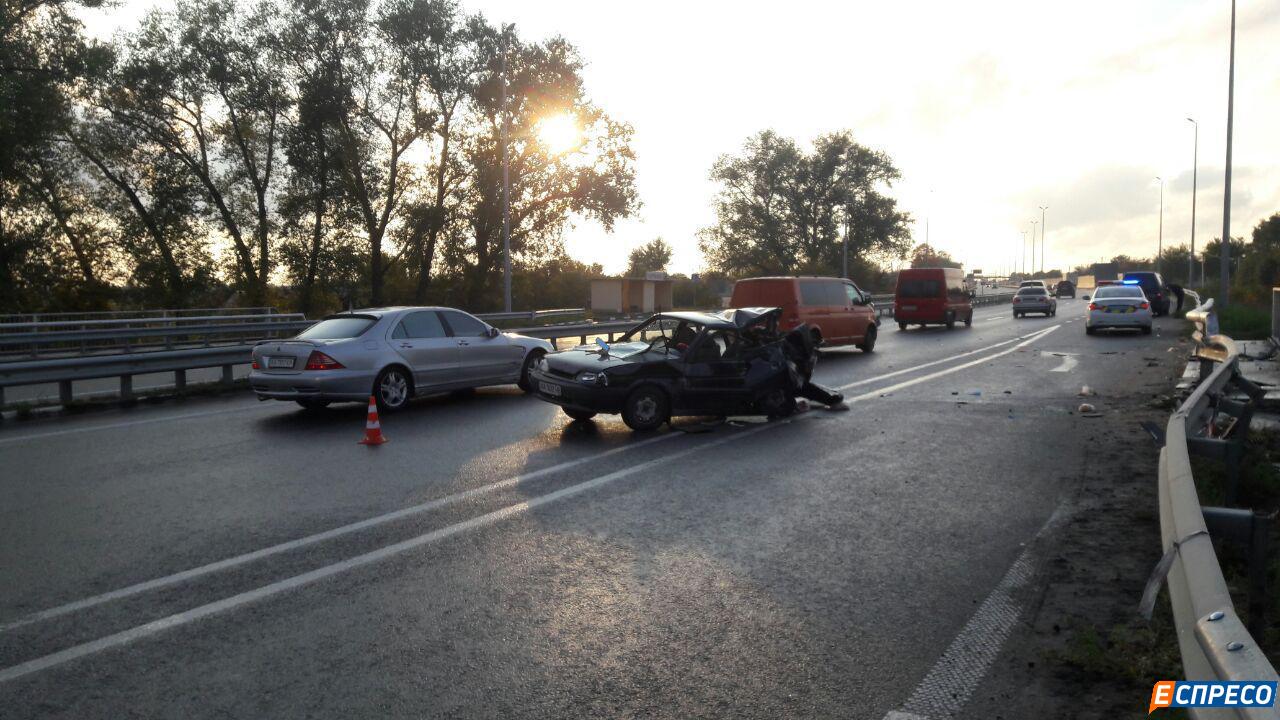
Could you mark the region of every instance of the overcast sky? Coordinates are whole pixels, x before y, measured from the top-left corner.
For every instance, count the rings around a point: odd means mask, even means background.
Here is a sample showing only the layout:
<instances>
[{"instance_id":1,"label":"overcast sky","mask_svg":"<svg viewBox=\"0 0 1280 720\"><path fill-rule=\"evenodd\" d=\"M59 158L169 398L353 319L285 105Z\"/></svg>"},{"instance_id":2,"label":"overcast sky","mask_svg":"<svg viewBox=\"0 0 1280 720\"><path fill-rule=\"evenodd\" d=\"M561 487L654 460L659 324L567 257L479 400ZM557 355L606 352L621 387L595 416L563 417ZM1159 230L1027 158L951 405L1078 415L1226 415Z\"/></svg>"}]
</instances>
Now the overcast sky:
<instances>
[{"instance_id":1,"label":"overcast sky","mask_svg":"<svg viewBox=\"0 0 1280 720\"><path fill-rule=\"evenodd\" d=\"M748 135L768 127L806 142L822 132L847 128L864 144L888 152L904 176L891 192L915 218L915 241L929 240L975 269L1008 271L1040 205L1047 205L1047 269L1123 254L1153 256L1159 225L1159 176L1165 177L1165 245L1187 244L1191 231L1193 116L1200 122L1197 245L1221 235L1230 1L1117 0L952 2L726 2L654 0L627 4L581 0L462 0L465 9L484 13L493 23L515 22L522 37L538 40L559 33L583 51L587 92L609 114L634 125L641 210L638 218L620 223L611 235L590 223L579 223L566 239L573 257L621 271L630 249L660 235L676 248L672 270L694 273L703 267L695 232L713 221L708 170L718 154L736 152ZM1244 235L1280 207L1280 1L1241 0L1238 11L1232 235ZM112 10L87 16L96 35L131 25L155 0L126 0Z\"/></svg>"}]
</instances>

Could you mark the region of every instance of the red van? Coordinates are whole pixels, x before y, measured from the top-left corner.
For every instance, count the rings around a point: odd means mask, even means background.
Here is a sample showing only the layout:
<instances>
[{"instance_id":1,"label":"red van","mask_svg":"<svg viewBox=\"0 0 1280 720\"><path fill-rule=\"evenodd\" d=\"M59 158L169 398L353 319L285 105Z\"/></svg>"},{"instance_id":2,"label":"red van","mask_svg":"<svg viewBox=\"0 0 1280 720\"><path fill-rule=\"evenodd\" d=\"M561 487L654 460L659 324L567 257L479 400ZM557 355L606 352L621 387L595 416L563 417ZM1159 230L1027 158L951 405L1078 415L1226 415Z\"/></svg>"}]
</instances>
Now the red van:
<instances>
[{"instance_id":1,"label":"red van","mask_svg":"<svg viewBox=\"0 0 1280 720\"><path fill-rule=\"evenodd\" d=\"M973 309L968 292L965 287L963 271L955 268L912 268L899 271L895 289L894 312L900 330L905 330L909 324L945 324L950 330L958 320L971 327L973 318Z\"/></svg>"},{"instance_id":2,"label":"red van","mask_svg":"<svg viewBox=\"0 0 1280 720\"><path fill-rule=\"evenodd\" d=\"M803 322L813 328L816 343L822 345L852 344L869 353L874 349L878 326L877 315L869 295L860 289L851 281L838 278L814 277L763 277L738 280L734 285L730 306L734 308L755 307L778 307L782 309L780 329L787 332Z\"/></svg>"}]
</instances>

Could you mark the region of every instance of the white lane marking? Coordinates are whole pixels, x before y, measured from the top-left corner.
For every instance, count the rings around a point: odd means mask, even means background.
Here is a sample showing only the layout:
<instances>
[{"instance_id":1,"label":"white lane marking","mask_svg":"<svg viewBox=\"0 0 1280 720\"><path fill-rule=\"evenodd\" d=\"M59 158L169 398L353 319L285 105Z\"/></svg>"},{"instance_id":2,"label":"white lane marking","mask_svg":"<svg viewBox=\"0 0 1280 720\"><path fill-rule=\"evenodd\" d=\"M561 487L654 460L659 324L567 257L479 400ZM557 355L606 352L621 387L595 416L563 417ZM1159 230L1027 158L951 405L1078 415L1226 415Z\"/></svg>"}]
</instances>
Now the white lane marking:
<instances>
[{"instance_id":1,"label":"white lane marking","mask_svg":"<svg viewBox=\"0 0 1280 720\"><path fill-rule=\"evenodd\" d=\"M262 559L437 509L482 495L517 486L551 474L564 471L626 451L684 435L675 431L609 450L526 473L321 532L207 564L187 570L146 581L37 612L0 625L0 633L155 589L194 579L212 573L230 569Z\"/></svg>"},{"instance_id":2,"label":"white lane marking","mask_svg":"<svg viewBox=\"0 0 1280 720\"><path fill-rule=\"evenodd\" d=\"M1066 516L1066 503L1059 505L1018 556L1001 581L985 600L899 710L886 713L884 720L951 718L964 706L994 661L1021 614L1024 598L1019 595L1033 579L1039 554L1043 549L1038 541L1058 525Z\"/></svg>"},{"instance_id":3,"label":"white lane marking","mask_svg":"<svg viewBox=\"0 0 1280 720\"><path fill-rule=\"evenodd\" d=\"M880 375L875 377L849 383L836 387L836 390L843 391L858 386L876 382L881 380L945 363L984 352L1028 338L1037 336L1046 330L1041 330L1034 333L1020 336L986 346L975 350L969 351L926 363Z\"/></svg>"},{"instance_id":4,"label":"white lane marking","mask_svg":"<svg viewBox=\"0 0 1280 720\"><path fill-rule=\"evenodd\" d=\"M176 627L267 598L366 565L374 563L477 527L484 527L534 508L554 502L647 470L653 467L766 430L791 424L794 418L732 433L721 438L610 473L403 541L345 560L129 629L0 670L0 682L12 680ZM1012 353L1057 329L1057 324L1034 334L1013 347L992 355L845 400L851 404L875 398L880 394L915 385Z\"/></svg>"},{"instance_id":5,"label":"white lane marking","mask_svg":"<svg viewBox=\"0 0 1280 720\"><path fill-rule=\"evenodd\" d=\"M55 430L48 432L6 437L0 436L0 444L5 444L87 432L131 427L162 422L166 422L233 413L240 413L262 409L269 406L264 405L258 406L251 404L246 404L242 407L221 409L202 412L162 416L121 422Z\"/></svg>"},{"instance_id":6,"label":"white lane marking","mask_svg":"<svg viewBox=\"0 0 1280 720\"><path fill-rule=\"evenodd\" d=\"M1000 315L996 315L998 316L992 316L984 319L983 321L986 321L1005 318L1007 316Z\"/></svg>"},{"instance_id":7,"label":"white lane marking","mask_svg":"<svg viewBox=\"0 0 1280 720\"><path fill-rule=\"evenodd\" d=\"M1051 369L1050 372L1060 372L1064 373L1072 370L1078 365L1078 361L1074 355L1075 354L1062 354L1062 363L1058 366Z\"/></svg>"}]
</instances>

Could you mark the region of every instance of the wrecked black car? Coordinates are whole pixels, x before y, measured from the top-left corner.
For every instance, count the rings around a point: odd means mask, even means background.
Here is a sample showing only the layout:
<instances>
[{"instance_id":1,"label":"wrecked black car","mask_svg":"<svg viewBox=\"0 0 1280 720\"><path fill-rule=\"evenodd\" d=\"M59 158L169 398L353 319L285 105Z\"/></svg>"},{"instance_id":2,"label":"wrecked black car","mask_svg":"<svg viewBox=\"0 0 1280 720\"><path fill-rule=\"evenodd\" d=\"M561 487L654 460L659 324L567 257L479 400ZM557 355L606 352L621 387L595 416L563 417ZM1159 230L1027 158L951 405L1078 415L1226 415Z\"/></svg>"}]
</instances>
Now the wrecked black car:
<instances>
[{"instance_id":1,"label":"wrecked black car","mask_svg":"<svg viewBox=\"0 0 1280 720\"><path fill-rule=\"evenodd\" d=\"M833 405L843 402L842 395L809 382L818 354L810 332L804 324L784 334L778 330L779 308L730 309L719 313L671 312L654 315L611 344L604 342L548 354L531 369L530 383L539 398L558 405L574 420L588 420L598 413L621 414L626 425L636 431L652 431L675 415L719 416L756 414L774 417L794 413L798 396Z\"/></svg>"}]
</instances>

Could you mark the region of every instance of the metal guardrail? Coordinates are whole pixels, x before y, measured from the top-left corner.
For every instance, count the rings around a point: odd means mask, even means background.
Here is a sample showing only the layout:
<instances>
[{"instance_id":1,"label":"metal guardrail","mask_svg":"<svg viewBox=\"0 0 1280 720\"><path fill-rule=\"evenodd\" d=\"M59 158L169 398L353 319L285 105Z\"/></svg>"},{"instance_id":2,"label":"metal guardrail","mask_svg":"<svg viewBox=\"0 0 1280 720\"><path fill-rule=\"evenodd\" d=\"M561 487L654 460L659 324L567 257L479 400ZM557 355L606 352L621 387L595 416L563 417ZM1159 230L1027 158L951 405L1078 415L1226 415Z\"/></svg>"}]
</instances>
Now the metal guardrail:
<instances>
[{"instance_id":1,"label":"metal guardrail","mask_svg":"<svg viewBox=\"0 0 1280 720\"><path fill-rule=\"evenodd\" d=\"M41 322L28 322L0 324L0 352L14 353L19 351L34 358L43 354L89 353L96 350L132 353L141 346L156 345L169 349L180 343L210 346L214 341L242 343L247 340L278 336L282 332L293 334L314 323L300 313L284 314L272 313L259 315L160 317Z\"/></svg>"},{"instance_id":2,"label":"metal guardrail","mask_svg":"<svg viewBox=\"0 0 1280 720\"><path fill-rule=\"evenodd\" d=\"M1170 417L1159 463L1159 496L1162 544L1167 556L1160 567L1168 567L1167 582L1186 680L1223 680L1278 681L1276 671L1234 609L1206 522L1220 527L1223 513L1200 505L1190 462L1191 454L1220 457L1230 462L1242 448L1241 436L1246 433L1254 399L1263 392L1239 374L1237 345L1228 337L1217 334L1212 298L1187 313L1187 318L1196 324L1197 355L1201 360L1201 383ZM1276 708L1192 709L1192 717L1280 718ZM1242 404L1225 397L1230 386L1246 391L1252 401ZM1227 432L1217 424L1220 413L1234 417ZM1235 438L1222 437L1234 432Z\"/></svg>"},{"instance_id":3,"label":"metal guardrail","mask_svg":"<svg viewBox=\"0 0 1280 720\"><path fill-rule=\"evenodd\" d=\"M564 308L556 309L525 311L503 312L477 314L474 316L487 321L516 320L524 320L535 321L539 319L557 317L570 317L586 315L586 308Z\"/></svg>"},{"instance_id":4,"label":"metal guardrail","mask_svg":"<svg viewBox=\"0 0 1280 720\"><path fill-rule=\"evenodd\" d=\"M174 309L66 312L0 314L0 331L8 324L23 322L38 322L101 319L139 319L181 317L192 315L214 315L223 316L241 314L274 314L278 311L273 307L232 307L230 308L186 308Z\"/></svg>"}]
</instances>

